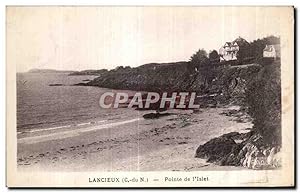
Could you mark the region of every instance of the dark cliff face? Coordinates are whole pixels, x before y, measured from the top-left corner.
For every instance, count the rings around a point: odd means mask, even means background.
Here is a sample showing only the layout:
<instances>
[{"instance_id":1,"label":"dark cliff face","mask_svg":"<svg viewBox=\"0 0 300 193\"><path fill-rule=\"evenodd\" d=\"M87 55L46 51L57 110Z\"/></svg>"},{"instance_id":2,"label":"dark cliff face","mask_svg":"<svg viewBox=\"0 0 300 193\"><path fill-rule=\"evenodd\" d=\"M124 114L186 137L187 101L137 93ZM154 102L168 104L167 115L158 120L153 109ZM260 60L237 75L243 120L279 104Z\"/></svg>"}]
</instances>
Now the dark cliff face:
<instances>
[{"instance_id":1,"label":"dark cliff face","mask_svg":"<svg viewBox=\"0 0 300 193\"><path fill-rule=\"evenodd\" d=\"M87 85L94 86L117 89L124 89L144 91L170 92L173 91L188 91L191 86L194 77L189 72L189 62L178 62L176 63L169 63L159 64L153 63L134 68L112 70L87 83Z\"/></svg>"},{"instance_id":2,"label":"dark cliff face","mask_svg":"<svg viewBox=\"0 0 300 193\"><path fill-rule=\"evenodd\" d=\"M254 128L260 136L261 135L265 140L265 143L270 144L274 146L280 146L281 142L281 80L280 61L276 61L268 64L264 66L261 71L254 76L253 79L247 89L245 100L249 108L248 112L253 118Z\"/></svg>"},{"instance_id":3,"label":"dark cliff face","mask_svg":"<svg viewBox=\"0 0 300 193\"><path fill-rule=\"evenodd\" d=\"M255 135L260 135L264 141L264 145L280 146L281 142L281 89L280 66L280 60L275 61L267 61L260 64L250 64L235 66L228 66L221 70L219 72L214 82L210 85L210 92L222 93L223 100L226 103L231 103L241 105L253 119Z\"/></svg>"},{"instance_id":4,"label":"dark cliff face","mask_svg":"<svg viewBox=\"0 0 300 193\"><path fill-rule=\"evenodd\" d=\"M235 66L231 66L230 63L222 66L213 66L213 64L206 69L199 69L197 70L192 68L189 62L179 62L175 63L165 63L161 64L155 63L146 64L135 68L119 68L114 70L103 72L100 76L84 85L116 89L124 89L140 91L172 92L185 92L183 91L197 92L200 94L206 94L223 93L226 99L234 98L235 99L240 98L240 99L244 98L246 83L253 79L253 74L256 74L261 68L261 66L257 64L251 64Z\"/></svg>"},{"instance_id":5,"label":"dark cliff face","mask_svg":"<svg viewBox=\"0 0 300 193\"><path fill-rule=\"evenodd\" d=\"M260 135L264 140L264 145L280 146L281 142L281 94L280 61L276 60L277 61L266 61L259 64L251 64L227 67L219 74L215 83L223 95L227 102L238 104L242 106L253 119L255 134Z\"/></svg>"},{"instance_id":6,"label":"dark cliff face","mask_svg":"<svg viewBox=\"0 0 300 193\"><path fill-rule=\"evenodd\" d=\"M258 64L254 63L253 64L249 64L234 66L226 66L218 71L217 75L214 81L210 86L210 90L216 93L216 89L220 94L221 92L223 96L227 101L228 102L235 103L241 105L248 105L246 104L245 104L246 92L248 87L253 80L253 79L256 75L262 68L262 66Z\"/></svg>"}]
</instances>

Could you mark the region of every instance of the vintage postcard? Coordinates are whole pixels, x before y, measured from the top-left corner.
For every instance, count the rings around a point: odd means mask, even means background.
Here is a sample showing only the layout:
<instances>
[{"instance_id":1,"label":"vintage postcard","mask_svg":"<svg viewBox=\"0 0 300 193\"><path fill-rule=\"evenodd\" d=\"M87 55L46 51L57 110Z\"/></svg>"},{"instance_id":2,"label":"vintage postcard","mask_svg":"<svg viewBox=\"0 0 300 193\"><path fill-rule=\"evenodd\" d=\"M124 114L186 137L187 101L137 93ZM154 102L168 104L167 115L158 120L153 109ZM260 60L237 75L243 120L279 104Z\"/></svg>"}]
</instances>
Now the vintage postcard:
<instances>
[{"instance_id":1,"label":"vintage postcard","mask_svg":"<svg viewBox=\"0 0 300 193\"><path fill-rule=\"evenodd\" d=\"M157 6L27 6L7 6L6 10L7 122L7 163L7 187L288 187L293 187L295 175L294 134L294 6L237 7Z\"/></svg>"}]
</instances>

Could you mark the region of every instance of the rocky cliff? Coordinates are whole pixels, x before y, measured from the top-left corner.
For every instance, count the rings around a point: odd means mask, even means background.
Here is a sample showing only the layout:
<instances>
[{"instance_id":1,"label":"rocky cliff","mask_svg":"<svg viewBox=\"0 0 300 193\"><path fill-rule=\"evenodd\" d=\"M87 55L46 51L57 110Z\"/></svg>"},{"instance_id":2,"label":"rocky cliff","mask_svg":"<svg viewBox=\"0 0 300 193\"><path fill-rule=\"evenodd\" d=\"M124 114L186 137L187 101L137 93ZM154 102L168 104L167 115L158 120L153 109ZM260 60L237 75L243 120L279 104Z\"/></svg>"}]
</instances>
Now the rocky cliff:
<instances>
[{"instance_id":1,"label":"rocky cliff","mask_svg":"<svg viewBox=\"0 0 300 193\"><path fill-rule=\"evenodd\" d=\"M269 169L276 168L281 166L281 158L280 154L281 142L281 92L280 69L280 61L268 61L262 62L260 66L256 64L228 67L223 74L219 74L219 78L216 82L217 87L221 85L222 96L233 103L238 103L242 106L244 111L250 115L253 121L254 126L247 136L237 133L227 134L211 140L204 144L199 146L196 152L196 157L207 159L210 162L214 162L223 165L235 165L247 167L253 169ZM235 140L241 141L236 142Z\"/></svg>"},{"instance_id":2,"label":"rocky cliff","mask_svg":"<svg viewBox=\"0 0 300 193\"><path fill-rule=\"evenodd\" d=\"M80 85L95 86L116 89L125 89L141 91L155 91L159 92L188 91L198 92L200 94L205 94L223 93L228 99L231 98L243 97L246 82L250 81L255 73L256 74L261 69L261 65L257 64L250 64L233 66L229 61L229 63L218 65L211 64L204 72L199 72L204 69L192 69L189 62L178 62L174 63L150 63L134 68L121 68L108 71L101 71L101 75L88 83L83 83Z\"/></svg>"},{"instance_id":3,"label":"rocky cliff","mask_svg":"<svg viewBox=\"0 0 300 193\"><path fill-rule=\"evenodd\" d=\"M165 91L184 91L189 90L192 80L188 70L189 62L177 62L175 63L161 63L163 64L153 63L147 64L134 68L121 68L109 71L103 74L97 78L87 83L86 85L91 86L96 86L108 88L119 89L125 89L143 91L158 91L156 92Z\"/></svg>"},{"instance_id":4,"label":"rocky cliff","mask_svg":"<svg viewBox=\"0 0 300 193\"><path fill-rule=\"evenodd\" d=\"M281 164L276 157L280 149L281 143L281 98L280 75L280 61L261 61L255 63L235 65L235 63L230 63L212 65L205 69L191 69L189 62L184 62L157 64L157 63L146 64L136 68L122 68L106 72L97 78L83 85L103 87L117 89L123 89L164 92L181 91L191 91L196 92L203 97L204 100L198 102L203 104L208 103L213 103L214 105L237 104L241 106L241 111L243 111L252 117L254 125L253 129L248 135L236 134L228 134L211 140L204 144L199 146L196 153L196 157L204 158L222 165L241 165L255 169L269 167L277 167ZM243 141L237 144L235 140Z\"/></svg>"}]
</instances>

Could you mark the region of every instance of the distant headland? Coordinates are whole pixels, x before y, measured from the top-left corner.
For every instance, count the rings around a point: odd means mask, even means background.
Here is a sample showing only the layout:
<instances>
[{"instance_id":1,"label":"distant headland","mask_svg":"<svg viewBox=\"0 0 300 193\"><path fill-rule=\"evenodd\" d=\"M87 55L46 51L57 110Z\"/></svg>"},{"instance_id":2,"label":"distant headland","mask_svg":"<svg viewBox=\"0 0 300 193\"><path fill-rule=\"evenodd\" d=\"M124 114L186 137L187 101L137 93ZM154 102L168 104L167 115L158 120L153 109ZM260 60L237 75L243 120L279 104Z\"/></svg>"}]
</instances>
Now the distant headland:
<instances>
[{"instance_id":1,"label":"distant headland","mask_svg":"<svg viewBox=\"0 0 300 193\"><path fill-rule=\"evenodd\" d=\"M63 70L47 69L41 69L33 68L35 69L30 69L30 70L26 72L31 73L73 73L76 71L67 70Z\"/></svg>"}]
</instances>

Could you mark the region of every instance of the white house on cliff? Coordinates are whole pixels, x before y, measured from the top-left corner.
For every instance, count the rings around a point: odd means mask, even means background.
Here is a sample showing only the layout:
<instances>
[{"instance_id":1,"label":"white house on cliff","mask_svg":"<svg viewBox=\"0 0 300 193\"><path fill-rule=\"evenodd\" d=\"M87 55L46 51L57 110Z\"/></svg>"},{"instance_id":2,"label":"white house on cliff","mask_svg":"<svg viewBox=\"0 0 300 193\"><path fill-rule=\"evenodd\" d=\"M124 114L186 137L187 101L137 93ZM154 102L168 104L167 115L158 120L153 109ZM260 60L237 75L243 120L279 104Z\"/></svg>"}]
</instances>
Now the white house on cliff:
<instances>
[{"instance_id":1,"label":"white house on cliff","mask_svg":"<svg viewBox=\"0 0 300 193\"><path fill-rule=\"evenodd\" d=\"M280 58L280 44L275 44L277 45L266 45L266 46L263 51L263 57L266 58L272 58L277 59L275 58Z\"/></svg>"},{"instance_id":2,"label":"white house on cliff","mask_svg":"<svg viewBox=\"0 0 300 193\"><path fill-rule=\"evenodd\" d=\"M239 50L239 46L237 42L235 41L233 42L226 42L225 45L221 47L219 51L220 59L222 61L228 61L237 60L237 54Z\"/></svg>"},{"instance_id":3,"label":"white house on cliff","mask_svg":"<svg viewBox=\"0 0 300 193\"><path fill-rule=\"evenodd\" d=\"M238 38L231 42L227 42L221 47L219 51L220 59L222 61L233 61L238 59L238 52L243 48L245 48L249 46L250 45L246 40L241 37L238 37Z\"/></svg>"}]
</instances>

